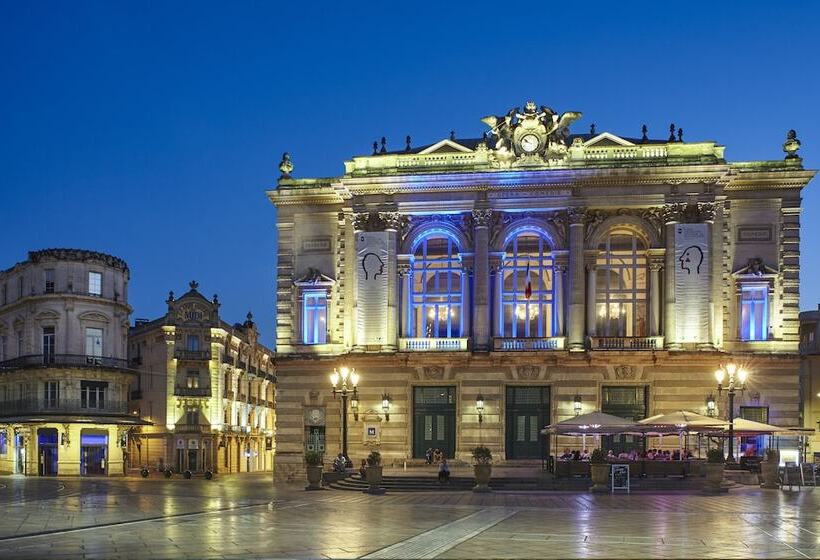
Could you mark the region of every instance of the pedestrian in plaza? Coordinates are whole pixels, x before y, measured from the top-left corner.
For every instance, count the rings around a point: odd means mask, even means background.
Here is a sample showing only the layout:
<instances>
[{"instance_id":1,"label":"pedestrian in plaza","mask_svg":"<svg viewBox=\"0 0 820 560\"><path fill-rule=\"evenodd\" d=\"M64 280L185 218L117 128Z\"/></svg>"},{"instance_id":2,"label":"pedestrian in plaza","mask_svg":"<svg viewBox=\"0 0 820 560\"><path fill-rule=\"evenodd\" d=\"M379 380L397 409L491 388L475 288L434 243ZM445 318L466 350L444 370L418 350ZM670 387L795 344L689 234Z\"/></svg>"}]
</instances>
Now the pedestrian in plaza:
<instances>
[{"instance_id":1,"label":"pedestrian in plaza","mask_svg":"<svg viewBox=\"0 0 820 560\"><path fill-rule=\"evenodd\" d=\"M432 464L433 460L433 452L432 448L428 448L425 453L426 463L428 465Z\"/></svg>"},{"instance_id":2,"label":"pedestrian in plaza","mask_svg":"<svg viewBox=\"0 0 820 560\"><path fill-rule=\"evenodd\" d=\"M361 464L359 471L361 479L365 479L366 477L366 472L367 466L366 459L362 459Z\"/></svg>"}]
</instances>

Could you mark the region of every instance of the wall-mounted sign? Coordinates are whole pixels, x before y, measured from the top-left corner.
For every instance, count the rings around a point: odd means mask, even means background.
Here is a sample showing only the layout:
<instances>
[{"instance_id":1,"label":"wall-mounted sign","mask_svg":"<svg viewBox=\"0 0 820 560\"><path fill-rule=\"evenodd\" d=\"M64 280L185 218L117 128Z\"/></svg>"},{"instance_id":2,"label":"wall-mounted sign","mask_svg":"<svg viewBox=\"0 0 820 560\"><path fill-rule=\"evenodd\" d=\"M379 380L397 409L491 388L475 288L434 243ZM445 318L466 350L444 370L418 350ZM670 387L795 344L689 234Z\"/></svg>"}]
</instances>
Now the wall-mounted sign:
<instances>
[{"instance_id":1,"label":"wall-mounted sign","mask_svg":"<svg viewBox=\"0 0 820 560\"><path fill-rule=\"evenodd\" d=\"M736 241L739 243L748 243L771 242L773 239L773 229L771 225L751 226L743 225L736 228Z\"/></svg>"}]
</instances>

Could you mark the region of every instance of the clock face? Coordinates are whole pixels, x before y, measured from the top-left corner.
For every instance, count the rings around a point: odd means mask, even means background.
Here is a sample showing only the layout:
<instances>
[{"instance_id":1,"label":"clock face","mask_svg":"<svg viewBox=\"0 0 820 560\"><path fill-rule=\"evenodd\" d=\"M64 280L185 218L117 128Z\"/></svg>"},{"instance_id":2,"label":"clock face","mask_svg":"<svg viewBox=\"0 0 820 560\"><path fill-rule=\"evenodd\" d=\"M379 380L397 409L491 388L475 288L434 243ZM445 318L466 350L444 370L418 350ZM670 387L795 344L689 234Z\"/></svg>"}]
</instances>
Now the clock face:
<instances>
[{"instance_id":1,"label":"clock face","mask_svg":"<svg viewBox=\"0 0 820 560\"><path fill-rule=\"evenodd\" d=\"M322 418L322 414L321 410L317 409L314 409L309 412L309 417L311 422L315 424L319 424L321 422Z\"/></svg>"},{"instance_id":2,"label":"clock face","mask_svg":"<svg viewBox=\"0 0 820 560\"><path fill-rule=\"evenodd\" d=\"M520 144L523 151L527 153L531 153L537 150L539 144L539 140L537 136L533 134L527 134L521 138Z\"/></svg>"}]
</instances>

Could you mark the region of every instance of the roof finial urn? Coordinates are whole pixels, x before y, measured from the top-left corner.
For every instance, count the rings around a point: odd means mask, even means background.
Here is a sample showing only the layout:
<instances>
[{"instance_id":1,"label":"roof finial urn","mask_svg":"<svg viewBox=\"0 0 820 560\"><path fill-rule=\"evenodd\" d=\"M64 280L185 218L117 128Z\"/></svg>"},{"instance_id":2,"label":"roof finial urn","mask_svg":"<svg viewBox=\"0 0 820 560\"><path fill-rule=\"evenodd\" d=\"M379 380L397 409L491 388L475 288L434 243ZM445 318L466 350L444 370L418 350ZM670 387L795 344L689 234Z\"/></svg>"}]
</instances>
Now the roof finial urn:
<instances>
[{"instance_id":1,"label":"roof finial urn","mask_svg":"<svg viewBox=\"0 0 820 560\"><path fill-rule=\"evenodd\" d=\"M796 131L792 129L788 131L786 140L783 145L783 151L787 154L785 159L795 159L801 157L797 155L797 153L801 146L801 142L797 138Z\"/></svg>"},{"instance_id":2,"label":"roof finial urn","mask_svg":"<svg viewBox=\"0 0 820 560\"><path fill-rule=\"evenodd\" d=\"M279 165L279 169L282 174L279 179L287 179L291 178L291 173L294 167L288 152L282 154L282 159Z\"/></svg>"},{"instance_id":3,"label":"roof finial urn","mask_svg":"<svg viewBox=\"0 0 820 560\"><path fill-rule=\"evenodd\" d=\"M195 290L198 288L199 284L196 280L193 280L189 282L189 286L191 290Z\"/></svg>"}]
</instances>

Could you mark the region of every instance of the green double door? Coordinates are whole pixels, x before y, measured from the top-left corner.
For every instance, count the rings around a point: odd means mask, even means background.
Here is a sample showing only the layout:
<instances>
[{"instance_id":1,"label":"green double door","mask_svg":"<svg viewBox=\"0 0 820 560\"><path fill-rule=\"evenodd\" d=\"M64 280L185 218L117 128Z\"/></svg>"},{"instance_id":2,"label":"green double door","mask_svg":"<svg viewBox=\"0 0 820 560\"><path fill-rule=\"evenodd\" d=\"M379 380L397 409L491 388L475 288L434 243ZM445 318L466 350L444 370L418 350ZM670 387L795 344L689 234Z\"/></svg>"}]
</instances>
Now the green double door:
<instances>
[{"instance_id":1,"label":"green double door","mask_svg":"<svg viewBox=\"0 0 820 560\"><path fill-rule=\"evenodd\" d=\"M506 391L506 458L511 460L534 459L541 459L547 455L549 447L547 436L540 434L541 430L549 424L550 398L549 388L540 386L507 386Z\"/></svg>"},{"instance_id":2,"label":"green double door","mask_svg":"<svg viewBox=\"0 0 820 560\"><path fill-rule=\"evenodd\" d=\"M440 449L444 456L450 458L454 457L456 444L455 430L456 414L456 388L452 386L442 387L414 387L413 400L413 458L424 458L428 449Z\"/></svg>"}]
</instances>

